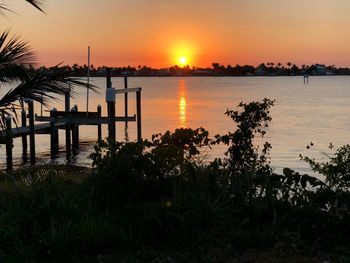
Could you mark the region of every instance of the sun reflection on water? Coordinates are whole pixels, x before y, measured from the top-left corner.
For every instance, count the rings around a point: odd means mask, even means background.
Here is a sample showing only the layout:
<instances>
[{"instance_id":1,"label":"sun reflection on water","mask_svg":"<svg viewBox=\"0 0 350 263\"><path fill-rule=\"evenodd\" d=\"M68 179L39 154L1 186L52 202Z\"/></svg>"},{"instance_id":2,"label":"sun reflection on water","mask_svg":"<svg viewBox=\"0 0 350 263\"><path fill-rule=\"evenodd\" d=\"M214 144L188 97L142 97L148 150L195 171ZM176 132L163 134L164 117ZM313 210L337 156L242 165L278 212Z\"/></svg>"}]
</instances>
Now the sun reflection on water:
<instances>
[{"instance_id":1,"label":"sun reflection on water","mask_svg":"<svg viewBox=\"0 0 350 263\"><path fill-rule=\"evenodd\" d=\"M187 107L186 98L186 92L187 92L186 88L186 84L185 80L180 80L179 83L179 117L180 127L185 128L186 128L187 124L187 120L186 111Z\"/></svg>"}]
</instances>

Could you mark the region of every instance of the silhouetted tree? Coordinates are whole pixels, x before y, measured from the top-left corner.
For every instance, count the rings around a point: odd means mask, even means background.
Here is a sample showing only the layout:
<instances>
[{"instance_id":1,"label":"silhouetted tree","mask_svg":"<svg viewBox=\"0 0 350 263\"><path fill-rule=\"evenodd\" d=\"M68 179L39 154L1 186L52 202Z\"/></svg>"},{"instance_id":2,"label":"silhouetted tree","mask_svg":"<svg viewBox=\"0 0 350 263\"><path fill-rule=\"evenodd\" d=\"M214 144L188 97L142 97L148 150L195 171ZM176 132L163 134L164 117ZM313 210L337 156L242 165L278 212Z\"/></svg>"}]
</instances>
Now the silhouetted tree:
<instances>
[{"instance_id":1,"label":"silhouetted tree","mask_svg":"<svg viewBox=\"0 0 350 263\"><path fill-rule=\"evenodd\" d=\"M0 88L10 84L11 88L0 100L0 127L4 127L5 116L15 113L16 107L15 102L18 101L23 108L23 98L28 98L39 102L45 104L47 99L53 98L57 94L63 94L72 85L86 86L86 84L71 78L66 74L59 73L57 66L52 68L33 71L34 57L31 47L18 36L10 37L7 30L0 35ZM43 12L41 5L42 1L34 0L25 0L34 6L38 9ZM2 4L0 4L0 13L11 11Z\"/></svg>"}]
</instances>

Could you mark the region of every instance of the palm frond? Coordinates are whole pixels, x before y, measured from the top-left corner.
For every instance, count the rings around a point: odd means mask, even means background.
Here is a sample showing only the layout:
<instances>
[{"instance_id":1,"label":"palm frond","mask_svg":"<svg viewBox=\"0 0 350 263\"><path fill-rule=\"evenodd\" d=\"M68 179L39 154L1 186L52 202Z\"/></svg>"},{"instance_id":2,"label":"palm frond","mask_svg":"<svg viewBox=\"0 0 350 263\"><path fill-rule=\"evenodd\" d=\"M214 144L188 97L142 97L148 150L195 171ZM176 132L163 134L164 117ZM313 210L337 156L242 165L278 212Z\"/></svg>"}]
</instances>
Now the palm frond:
<instances>
[{"instance_id":1,"label":"palm frond","mask_svg":"<svg viewBox=\"0 0 350 263\"><path fill-rule=\"evenodd\" d=\"M15 64L27 64L34 63L34 55L31 48L27 42L21 40L20 36L15 35L8 40L9 36L9 31L4 31L0 36L0 65L12 63L11 64L17 63Z\"/></svg>"},{"instance_id":2,"label":"palm frond","mask_svg":"<svg viewBox=\"0 0 350 263\"><path fill-rule=\"evenodd\" d=\"M37 9L44 13L46 12L42 8L44 0L25 0L25 1L33 6ZM0 5L0 15L5 15L5 12L14 12L5 5L7 4L2 3Z\"/></svg>"},{"instance_id":3,"label":"palm frond","mask_svg":"<svg viewBox=\"0 0 350 263\"><path fill-rule=\"evenodd\" d=\"M0 36L0 85L13 81L25 81L26 75L25 71L24 66L35 63L34 55L31 48L28 43L21 40L20 37L15 35L8 40L9 36L9 31L4 31Z\"/></svg>"},{"instance_id":4,"label":"palm frond","mask_svg":"<svg viewBox=\"0 0 350 263\"><path fill-rule=\"evenodd\" d=\"M69 76L65 73L61 73L57 71L58 65L40 72L36 71L36 73L32 76L27 75L21 83L14 88L7 92L0 100L0 107L7 107L13 104L13 102L20 100L22 98L28 98L43 104L47 107L47 102L51 99L56 100L58 95L62 95L70 89L74 97L74 87L82 87L89 88L93 91L97 92L97 88L93 85L89 84L89 85L82 81L78 78L73 78Z\"/></svg>"},{"instance_id":5,"label":"palm frond","mask_svg":"<svg viewBox=\"0 0 350 263\"><path fill-rule=\"evenodd\" d=\"M14 12L8 8L7 8L5 4L0 4L0 15L5 16L5 12Z\"/></svg>"},{"instance_id":6,"label":"palm frond","mask_svg":"<svg viewBox=\"0 0 350 263\"><path fill-rule=\"evenodd\" d=\"M89 88L94 92L98 92L97 87L91 84L87 84L78 78L72 77L63 72L59 72L57 64L57 66L41 71L37 71L32 76L27 69L23 68L23 73L26 74L16 87L9 90L0 100L0 129L5 128L5 117L8 115L14 115L16 118L16 113L21 107L20 103L16 102L22 102L23 98L27 98L42 104L47 107L50 100L58 100L60 95L62 95L69 90L74 98L75 93L73 88L80 87Z\"/></svg>"},{"instance_id":7,"label":"palm frond","mask_svg":"<svg viewBox=\"0 0 350 263\"><path fill-rule=\"evenodd\" d=\"M43 9L42 8L43 0L27 0L25 1L29 3L42 12L45 13Z\"/></svg>"}]
</instances>

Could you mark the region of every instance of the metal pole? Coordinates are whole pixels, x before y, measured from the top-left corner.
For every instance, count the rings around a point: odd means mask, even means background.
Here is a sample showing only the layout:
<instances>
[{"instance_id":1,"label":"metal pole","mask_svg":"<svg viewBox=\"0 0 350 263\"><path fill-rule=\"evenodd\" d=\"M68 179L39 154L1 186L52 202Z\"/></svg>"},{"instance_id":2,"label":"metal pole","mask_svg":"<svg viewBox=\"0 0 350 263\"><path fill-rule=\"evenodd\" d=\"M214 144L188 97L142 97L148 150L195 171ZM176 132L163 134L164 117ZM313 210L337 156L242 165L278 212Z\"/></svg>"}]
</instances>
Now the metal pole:
<instances>
[{"instance_id":1,"label":"metal pole","mask_svg":"<svg viewBox=\"0 0 350 263\"><path fill-rule=\"evenodd\" d=\"M87 79L87 86L88 84L87 91L87 96L86 111L86 112L88 116L89 104L89 92L90 86L89 88L90 82L90 46L88 46L88 64Z\"/></svg>"}]
</instances>

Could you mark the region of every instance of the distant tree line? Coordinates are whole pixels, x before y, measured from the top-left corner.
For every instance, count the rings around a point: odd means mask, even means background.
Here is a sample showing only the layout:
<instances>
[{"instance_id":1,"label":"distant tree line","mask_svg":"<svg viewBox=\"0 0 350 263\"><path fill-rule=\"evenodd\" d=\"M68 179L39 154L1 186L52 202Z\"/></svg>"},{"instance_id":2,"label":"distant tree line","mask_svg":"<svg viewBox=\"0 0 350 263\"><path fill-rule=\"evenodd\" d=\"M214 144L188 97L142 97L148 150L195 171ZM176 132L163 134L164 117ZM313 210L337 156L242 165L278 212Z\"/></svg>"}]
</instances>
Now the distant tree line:
<instances>
[{"instance_id":1,"label":"distant tree line","mask_svg":"<svg viewBox=\"0 0 350 263\"><path fill-rule=\"evenodd\" d=\"M112 67L112 76L121 76L125 75L134 76L283 76L306 75L350 75L350 68L337 67L333 65L316 64L310 65L303 65L300 67L290 62L285 65L278 63L269 62L267 63L263 63L258 66L246 65L238 65L234 66L228 65L222 65L219 63L212 63L211 67L201 68L203 67L192 67L188 66L180 67L176 65L166 68L158 68L160 69L140 65L136 67L129 66L119 67ZM84 65L73 64L72 66L68 65L59 66L56 70L60 73L69 74L73 76L86 76L88 67L85 63ZM92 77L105 76L107 66L96 67L92 64L90 68L90 73ZM35 68L31 65L29 70L36 71L45 71L46 67Z\"/></svg>"}]
</instances>

